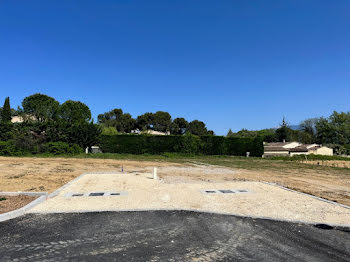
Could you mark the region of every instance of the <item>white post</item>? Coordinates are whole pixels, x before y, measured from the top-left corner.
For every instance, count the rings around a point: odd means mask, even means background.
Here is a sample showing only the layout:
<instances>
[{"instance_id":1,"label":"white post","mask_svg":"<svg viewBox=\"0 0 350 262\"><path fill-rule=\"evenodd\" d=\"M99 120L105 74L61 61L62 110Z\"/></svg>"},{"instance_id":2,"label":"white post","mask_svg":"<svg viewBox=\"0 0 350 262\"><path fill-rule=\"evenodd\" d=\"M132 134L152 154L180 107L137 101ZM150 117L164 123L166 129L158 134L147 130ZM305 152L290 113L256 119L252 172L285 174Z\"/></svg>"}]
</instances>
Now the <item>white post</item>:
<instances>
[{"instance_id":1,"label":"white post","mask_svg":"<svg viewBox=\"0 0 350 262\"><path fill-rule=\"evenodd\" d=\"M89 150L88 152L89 148L87 147L86 146L85 153L88 154Z\"/></svg>"},{"instance_id":2,"label":"white post","mask_svg":"<svg viewBox=\"0 0 350 262\"><path fill-rule=\"evenodd\" d=\"M153 179L158 180L157 172L157 168L155 167L154 166L153 173Z\"/></svg>"}]
</instances>

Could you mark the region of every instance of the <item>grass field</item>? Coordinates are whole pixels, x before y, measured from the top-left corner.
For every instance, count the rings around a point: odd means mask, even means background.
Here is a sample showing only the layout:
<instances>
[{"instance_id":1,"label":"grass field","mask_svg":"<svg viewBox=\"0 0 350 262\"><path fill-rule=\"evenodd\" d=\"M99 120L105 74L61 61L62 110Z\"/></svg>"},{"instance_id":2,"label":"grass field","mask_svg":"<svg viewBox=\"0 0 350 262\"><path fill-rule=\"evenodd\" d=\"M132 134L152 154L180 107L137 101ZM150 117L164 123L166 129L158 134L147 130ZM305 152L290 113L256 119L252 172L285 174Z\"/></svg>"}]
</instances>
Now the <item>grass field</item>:
<instances>
[{"instance_id":1,"label":"grass field","mask_svg":"<svg viewBox=\"0 0 350 262\"><path fill-rule=\"evenodd\" d=\"M153 166L160 167L159 175L164 178L176 177L178 179L203 180L217 182L238 180L261 181L277 183L290 188L341 203L350 205L350 170L346 164L338 167L334 164L342 160L332 160L333 166L324 166L315 164L315 160L308 163L297 161L275 160L268 159L225 156L199 156L163 155L129 155L107 154L97 154L95 155L80 155L73 157L0 157L0 191L46 191L51 192L84 172L105 171L120 171L122 167L127 172L151 172ZM211 172L203 172L208 169ZM200 165L201 169L195 168ZM237 171L234 173L227 171Z\"/></svg>"}]
</instances>

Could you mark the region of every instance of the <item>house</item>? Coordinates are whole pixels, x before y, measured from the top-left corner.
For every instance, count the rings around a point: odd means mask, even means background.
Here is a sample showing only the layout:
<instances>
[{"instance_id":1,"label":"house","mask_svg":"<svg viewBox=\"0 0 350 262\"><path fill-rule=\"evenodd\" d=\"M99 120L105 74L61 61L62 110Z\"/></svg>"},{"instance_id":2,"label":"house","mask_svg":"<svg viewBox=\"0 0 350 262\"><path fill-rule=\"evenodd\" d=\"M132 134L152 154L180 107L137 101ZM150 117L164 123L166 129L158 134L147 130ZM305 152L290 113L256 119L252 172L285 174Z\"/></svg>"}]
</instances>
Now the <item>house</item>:
<instances>
[{"instance_id":1,"label":"house","mask_svg":"<svg viewBox=\"0 0 350 262\"><path fill-rule=\"evenodd\" d=\"M24 115L24 117L22 116L12 116L11 121L13 123L22 123L28 120L36 121L36 118L33 116L28 115Z\"/></svg>"},{"instance_id":2,"label":"house","mask_svg":"<svg viewBox=\"0 0 350 262\"><path fill-rule=\"evenodd\" d=\"M285 156L304 155L308 155L312 154L319 155L333 155L333 149L317 144L302 144L298 142L285 142L281 143L265 143L264 146L264 153L263 157L276 156Z\"/></svg>"}]
</instances>

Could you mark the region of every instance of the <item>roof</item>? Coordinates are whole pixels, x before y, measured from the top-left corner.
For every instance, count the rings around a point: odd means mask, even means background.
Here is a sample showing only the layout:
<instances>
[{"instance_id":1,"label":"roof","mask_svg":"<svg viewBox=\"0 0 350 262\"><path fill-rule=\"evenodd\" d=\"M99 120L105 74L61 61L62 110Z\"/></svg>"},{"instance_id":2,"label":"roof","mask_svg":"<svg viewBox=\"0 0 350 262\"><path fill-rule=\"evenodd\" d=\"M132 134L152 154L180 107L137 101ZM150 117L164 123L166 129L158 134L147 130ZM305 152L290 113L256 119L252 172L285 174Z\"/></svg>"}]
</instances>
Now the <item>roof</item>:
<instances>
[{"instance_id":1,"label":"roof","mask_svg":"<svg viewBox=\"0 0 350 262\"><path fill-rule=\"evenodd\" d=\"M290 148L289 151L292 152L308 152L309 148L308 150L307 147L304 145L300 146L294 148Z\"/></svg>"},{"instance_id":2,"label":"roof","mask_svg":"<svg viewBox=\"0 0 350 262\"><path fill-rule=\"evenodd\" d=\"M287 148L284 148L280 146L265 146L264 149L265 152L280 151L288 152L291 151Z\"/></svg>"}]
</instances>

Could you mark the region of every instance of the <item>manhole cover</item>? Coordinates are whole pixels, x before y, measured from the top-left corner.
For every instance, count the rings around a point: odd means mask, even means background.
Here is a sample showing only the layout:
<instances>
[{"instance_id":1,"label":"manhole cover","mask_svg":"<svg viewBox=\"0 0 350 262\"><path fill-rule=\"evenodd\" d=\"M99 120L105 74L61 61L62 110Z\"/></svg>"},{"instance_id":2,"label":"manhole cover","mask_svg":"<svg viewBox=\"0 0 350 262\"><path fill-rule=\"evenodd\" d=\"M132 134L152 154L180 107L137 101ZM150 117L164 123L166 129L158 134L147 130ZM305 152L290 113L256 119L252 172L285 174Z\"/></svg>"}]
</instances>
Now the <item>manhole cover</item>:
<instances>
[{"instance_id":1,"label":"manhole cover","mask_svg":"<svg viewBox=\"0 0 350 262\"><path fill-rule=\"evenodd\" d=\"M230 190L218 190L222 193L236 193L234 191Z\"/></svg>"},{"instance_id":2,"label":"manhole cover","mask_svg":"<svg viewBox=\"0 0 350 262\"><path fill-rule=\"evenodd\" d=\"M103 193L90 193L89 196L102 196L105 194Z\"/></svg>"}]
</instances>

